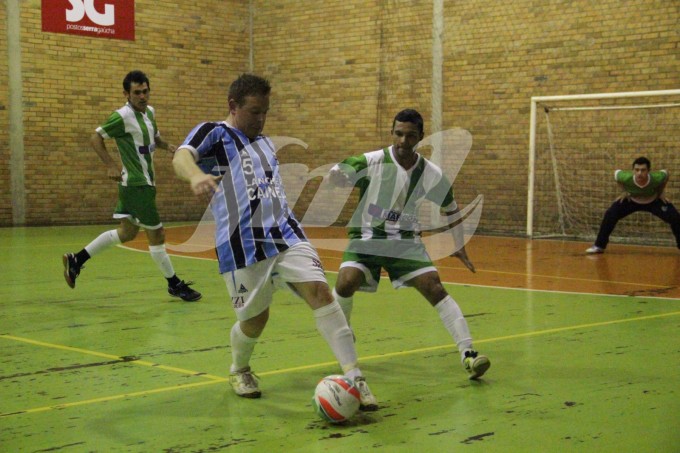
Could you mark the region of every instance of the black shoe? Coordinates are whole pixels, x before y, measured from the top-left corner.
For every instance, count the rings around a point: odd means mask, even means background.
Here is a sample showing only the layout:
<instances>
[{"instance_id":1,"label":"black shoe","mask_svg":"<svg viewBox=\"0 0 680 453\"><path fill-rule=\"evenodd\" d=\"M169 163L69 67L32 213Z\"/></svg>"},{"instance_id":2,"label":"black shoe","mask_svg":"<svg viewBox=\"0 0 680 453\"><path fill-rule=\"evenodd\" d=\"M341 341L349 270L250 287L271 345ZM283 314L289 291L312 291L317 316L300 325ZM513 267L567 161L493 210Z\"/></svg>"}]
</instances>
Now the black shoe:
<instances>
[{"instance_id":1,"label":"black shoe","mask_svg":"<svg viewBox=\"0 0 680 453\"><path fill-rule=\"evenodd\" d=\"M67 283L70 288L74 288L75 286L76 279L79 275L81 270L83 267L78 263L74 254L72 253L68 253L63 255L62 259L64 267L64 277Z\"/></svg>"},{"instance_id":2,"label":"black shoe","mask_svg":"<svg viewBox=\"0 0 680 453\"><path fill-rule=\"evenodd\" d=\"M183 280L175 286L168 286L168 293L172 296L181 298L182 300L190 302L197 301L203 296L198 292L190 288L193 282L184 282Z\"/></svg>"}]
</instances>

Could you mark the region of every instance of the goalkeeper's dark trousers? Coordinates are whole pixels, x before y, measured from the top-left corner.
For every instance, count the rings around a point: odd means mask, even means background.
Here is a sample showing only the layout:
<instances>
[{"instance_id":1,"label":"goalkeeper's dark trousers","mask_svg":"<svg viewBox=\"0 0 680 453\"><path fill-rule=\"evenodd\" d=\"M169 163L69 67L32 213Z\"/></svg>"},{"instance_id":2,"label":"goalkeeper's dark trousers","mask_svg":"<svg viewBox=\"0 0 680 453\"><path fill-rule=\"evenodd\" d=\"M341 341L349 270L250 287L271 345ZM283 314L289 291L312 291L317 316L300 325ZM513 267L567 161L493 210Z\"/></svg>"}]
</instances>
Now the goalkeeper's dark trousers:
<instances>
[{"instance_id":1,"label":"goalkeeper's dark trousers","mask_svg":"<svg viewBox=\"0 0 680 453\"><path fill-rule=\"evenodd\" d=\"M671 202L667 203L658 198L654 201L647 204L640 204L628 199L614 202L605 213L594 245L605 250L610 237L618 221L635 212L642 211L648 212L669 224L675 237L677 247L680 248L680 214Z\"/></svg>"}]
</instances>

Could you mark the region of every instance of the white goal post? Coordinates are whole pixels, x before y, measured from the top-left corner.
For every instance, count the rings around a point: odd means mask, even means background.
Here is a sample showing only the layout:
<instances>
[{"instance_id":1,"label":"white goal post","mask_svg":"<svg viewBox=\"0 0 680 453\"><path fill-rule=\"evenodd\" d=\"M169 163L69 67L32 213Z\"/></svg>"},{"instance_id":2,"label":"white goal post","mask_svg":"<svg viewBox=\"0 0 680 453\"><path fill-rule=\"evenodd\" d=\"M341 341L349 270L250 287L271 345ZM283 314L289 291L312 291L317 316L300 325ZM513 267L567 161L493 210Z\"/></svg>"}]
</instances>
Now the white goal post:
<instances>
[{"instance_id":1,"label":"white goal post","mask_svg":"<svg viewBox=\"0 0 680 453\"><path fill-rule=\"evenodd\" d=\"M541 106L546 114L546 124L543 128L550 144L546 159L554 161L550 164L555 174L551 176L551 189L557 192L554 202L555 217L560 216L558 223L561 223L564 210L560 193L561 179L566 180L565 176L560 176L556 168L557 164L553 150L553 141L549 111L579 111L578 115L586 115L586 111L602 110L635 109L663 109L667 107L680 107L680 89L668 90L605 93L552 96L536 96L531 98L530 115L529 160L527 202L526 235L530 238L536 237L535 222L537 195L536 191L537 159L537 116ZM614 168L605 170L609 181L611 186L615 186L613 179ZM645 98L638 106L625 100L632 98ZM673 99L672 103L663 102L662 97ZM582 158L586 160L590 157L586 150ZM603 211L597 213L598 217L605 213ZM676 124L675 128L680 128L680 124ZM678 142L676 151L680 146ZM630 161L636 156L631 156ZM563 230L562 235L567 235Z\"/></svg>"}]
</instances>

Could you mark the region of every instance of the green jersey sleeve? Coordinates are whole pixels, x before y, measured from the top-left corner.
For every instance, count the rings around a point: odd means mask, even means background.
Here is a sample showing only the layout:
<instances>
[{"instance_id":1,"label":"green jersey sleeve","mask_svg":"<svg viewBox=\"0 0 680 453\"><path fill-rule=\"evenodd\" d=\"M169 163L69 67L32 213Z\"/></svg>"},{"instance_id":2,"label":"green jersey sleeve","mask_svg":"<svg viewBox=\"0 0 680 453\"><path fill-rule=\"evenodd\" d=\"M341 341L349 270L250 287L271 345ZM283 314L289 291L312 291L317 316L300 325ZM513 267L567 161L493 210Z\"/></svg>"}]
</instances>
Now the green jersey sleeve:
<instances>
[{"instance_id":1,"label":"green jersey sleeve","mask_svg":"<svg viewBox=\"0 0 680 453\"><path fill-rule=\"evenodd\" d=\"M341 162L341 164L352 168L357 173L362 170L367 168L367 160L365 155L360 155L358 156L352 156L347 158Z\"/></svg>"},{"instance_id":2,"label":"green jersey sleeve","mask_svg":"<svg viewBox=\"0 0 680 453\"><path fill-rule=\"evenodd\" d=\"M100 126L99 130L101 130L107 135L103 138L115 138L120 137L126 134L124 120L118 112L113 112L108 118L105 123Z\"/></svg>"},{"instance_id":3,"label":"green jersey sleeve","mask_svg":"<svg viewBox=\"0 0 680 453\"><path fill-rule=\"evenodd\" d=\"M338 168L347 175L352 184L355 185L366 179L367 174L368 162L365 155L361 155L357 156L352 156L347 158L338 164Z\"/></svg>"}]
</instances>

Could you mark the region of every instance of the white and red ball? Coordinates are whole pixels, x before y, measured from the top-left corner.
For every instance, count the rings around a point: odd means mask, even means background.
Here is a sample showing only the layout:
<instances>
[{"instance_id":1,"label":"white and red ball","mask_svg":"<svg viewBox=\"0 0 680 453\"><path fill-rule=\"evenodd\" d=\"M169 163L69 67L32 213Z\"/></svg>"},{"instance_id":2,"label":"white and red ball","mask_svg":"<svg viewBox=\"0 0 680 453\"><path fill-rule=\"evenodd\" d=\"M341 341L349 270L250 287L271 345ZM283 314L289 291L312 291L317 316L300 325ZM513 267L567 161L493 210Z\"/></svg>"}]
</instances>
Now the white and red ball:
<instances>
[{"instance_id":1,"label":"white and red ball","mask_svg":"<svg viewBox=\"0 0 680 453\"><path fill-rule=\"evenodd\" d=\"M353 381L349 378L342 375L330 375L321 379L316 387L313 399L313 403L317 414L325 420L331 423L340 423L352 417L358 411L360 404L360 394Z\"/></svg>"}]
</instances>

